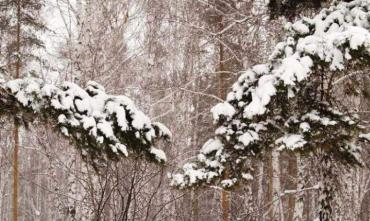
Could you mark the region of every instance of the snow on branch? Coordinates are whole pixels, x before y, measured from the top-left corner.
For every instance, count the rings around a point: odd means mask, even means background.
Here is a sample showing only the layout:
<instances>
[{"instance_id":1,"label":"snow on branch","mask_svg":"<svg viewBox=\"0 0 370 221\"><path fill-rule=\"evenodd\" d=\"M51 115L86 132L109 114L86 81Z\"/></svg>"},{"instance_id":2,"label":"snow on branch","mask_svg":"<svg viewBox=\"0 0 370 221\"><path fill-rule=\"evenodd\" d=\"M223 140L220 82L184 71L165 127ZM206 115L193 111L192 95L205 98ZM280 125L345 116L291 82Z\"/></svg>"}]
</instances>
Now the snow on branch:
<instances>
[{"instance_id":1,"label":"snow on branch","mask_svg":"<svg viewBox=\"0 0 370 221\"><path fill-rule=\"evenodd\" d=\"M307 152L314 151L318 148L323 148L336 159L349 164L361 164L358 134L364 129L360 126L361 121L357 115L336 107L332 105L336 98L332 88L332 81L323 81L332 78L328 75L363 67L369 67L370 43L370 0L355 0L348 3L340 3L323 10L312 18L303 18L294 23L289 23L284 26L288 34L285 40L277 44L268 63L257 65L244 72L233 86L225 102L217 105L212 109L213 117L218 126L215 132L215 137L211 139L212 143L218 143L218 148L212 148L206 153L201 151L195 161L187 163L177 174L172 175L172 185L180 188L184 188L204 184L217 184L224 188L230 188L243 181L251 180L249 174L253 172L249 160L265 150L276 149L299 152ZM325 85L329 85L326 90Z\"/></svg>"},{"instance_id":2,"label":"snow on branch","mask_svg":"<svg viewBox=\"0 0 370 221\"><path fill-rule=\"evenodd\" d=\"M26 78L22 79L17 79L6 82L0 84L0 115L18 116L18 121L33 122L35 118L39 119L45 122L50 123L66 137L70 139L81 151L83 157L91 160L94 164L98 165L99 161L109 159L118 160L120 156L128 156L132 153L139 155L158 163L163 163L167 160L164 152L154 146L158 140L162 139L169 141L171 137L170 131L162 124L157 122L153 123L145 114L136 107L132 100L125 96L121 95L114 95L106 94L104 88L96 82L91 81L87 83L87 87L83 89L74 83L66 82L59 86L48 84L40 79L32 78Z\"/></svg>"}]
</instances>

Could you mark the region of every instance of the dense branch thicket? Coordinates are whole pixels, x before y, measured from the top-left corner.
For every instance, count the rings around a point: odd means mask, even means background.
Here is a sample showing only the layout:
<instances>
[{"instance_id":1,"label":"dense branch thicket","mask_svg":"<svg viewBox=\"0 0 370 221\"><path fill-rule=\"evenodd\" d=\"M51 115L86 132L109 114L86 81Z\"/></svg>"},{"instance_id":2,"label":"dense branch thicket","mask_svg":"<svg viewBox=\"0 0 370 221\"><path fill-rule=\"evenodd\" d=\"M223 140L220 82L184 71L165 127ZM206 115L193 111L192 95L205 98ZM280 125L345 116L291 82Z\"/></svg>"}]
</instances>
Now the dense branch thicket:
<instances>
[{"instance_id":1,"label":"dense branch thicket","mask_svg":"<svg viewBox=\"0 0 370 221\"><path fill-rule=\"evenodd\" d=\"M0 93L0 97L1 115L16 116L17 123L29 123L35 121L36 119L51 123L57 129L65 136L69 138L81 151L83 157L93 163L94 166L98 166L107 159L113 160L117 160L120 155L128 156L130 152L144 156L150 160L159 163L163 163L167 160L164 152L154 146L159 139L164 139L169 141L171 135L168 129L162 124L158 122L152 123L148 117L135 106L132 100L122 95L117 96L106 94L104 88L97 83L92 81L88 82L86 89L82 89L77 85L70 82L66 82L59 86L47 84L40 79L34 78L23 78L9 81L1 84Z\"/></svg>"}]
</instances>

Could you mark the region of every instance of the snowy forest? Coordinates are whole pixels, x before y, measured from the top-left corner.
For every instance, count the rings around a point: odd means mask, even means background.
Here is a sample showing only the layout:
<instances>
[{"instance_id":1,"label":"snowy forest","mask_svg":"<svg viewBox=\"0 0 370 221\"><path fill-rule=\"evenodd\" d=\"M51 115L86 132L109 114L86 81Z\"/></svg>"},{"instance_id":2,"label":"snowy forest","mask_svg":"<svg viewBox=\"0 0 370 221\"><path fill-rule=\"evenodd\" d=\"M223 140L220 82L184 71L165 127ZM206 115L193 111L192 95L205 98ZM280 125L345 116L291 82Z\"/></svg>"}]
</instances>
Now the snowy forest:
<instances>
[{"instance_id":1,"label":"snowy forest","mask_svg":"<svg viewBox=\"0 0 370 221\"><path fill-rule=\"evenodd\" d=\"M196 221L200 220L223 221L370 221L370 0L62 0L0 0L0 221L129 221Z\"/></svg>"}]
</instances>

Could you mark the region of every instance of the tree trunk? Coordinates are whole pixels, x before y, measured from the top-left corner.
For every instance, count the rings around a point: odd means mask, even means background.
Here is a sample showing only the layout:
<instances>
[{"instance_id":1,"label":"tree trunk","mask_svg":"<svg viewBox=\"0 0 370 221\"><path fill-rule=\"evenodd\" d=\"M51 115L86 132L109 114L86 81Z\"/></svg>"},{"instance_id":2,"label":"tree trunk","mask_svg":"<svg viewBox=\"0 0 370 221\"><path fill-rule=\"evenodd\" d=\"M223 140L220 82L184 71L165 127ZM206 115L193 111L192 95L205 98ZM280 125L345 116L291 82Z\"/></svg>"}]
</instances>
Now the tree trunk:
<instances>
[{"instance_id":1,"label":"tree trunk","mask_svg":"<svg viewBox=\"0 0 370 221\"><path fill-rule=\"evenodd\" d=\"M294 213L293 219L294 221L298 221L303 220L304 204L304 195L303 191L301 191L304 187L305 183L304 174L304 163L302 159L300 153L296 154L297 172L297 183L296 188L299 192L297 193L295 198Z\"/></svg>"},{"instance_id":2,"label":"tree trunk","mask_svg":"<svg viewBox=\"0 0 370 221\"><path fill-rule=\"evenodd\" d=\"M333 209L332 205L334 196L334 190L335 192L333 181L334 176L332 171L333 167L330 156L324 153L321 163L321 180L319 190L319 215L320 221L331 221L333 220L332 213Z\"/></svg>"},{"instance_id":3,"label":"tree trunk","mask_svg":"<svg viewBox=\"0 0 370 221\"><path fill-rule=\"evenodd\" d=\"M19 142L19 129L17 124L15 121L14 125L14 129L13 133L14 143L13 162L13 215L13 221L17 221L18 219L18 172L19 174L18 167L18 162Z\"/></svg>"},{"instance_id":4,"label":"tree trunk","mask_svg":"<svg viewBox=\"0 0 370 221\"><path fill-rule=\"evenodd\" d=\"M369 214L370 208L370 190L366 191L362 200L359 201L361 201L361 205L360 210L361 210L359 216L359 220L363 221L367 221L370 220L370 212Z\"/></svg>"},{"instance_id":5,"label":"tree trunk","mask_svg":"<svg viewBox=\"0 0 370 221\"><path fill-rule=\"evenodd\" d=\"M274 150L271 154L271 167L269 173L270 171L270 189L269 194L271 194L270 196L271 208L269 215L271 221L276 219L277 218L280 220L285 220L284 217L283 206L280 195L281 188L280 181L280 164L279 162L280 154L278 151Z\"/></svg>"},{"instance_id":6,"label":"tree trunk","mask_svg":"<svg viewBox=\"0 0 370 221\"><path fill-rule=\"evenodd\" d=\"M224 62L224 47L220 42L219 47L219 68L218 68L220 72L219 77L219 94L220 98L225 99L226 97L226 76ZM222 220L225 221L230 221L230 194L228 191L222 190L221 193L221 200ZM222 19L221 17L220 27L221 25L221 31L222 29Z\"/></svg>"},{"instance_id":7,"label":"tree trunk","mask_svg":"<svg viewBox=\"0 0 370 221\"><path fill-rule=\"evenodd\" d=\"M262 161L258 162L259 169L258 184L257 200L258 204L258 208L262 208L264 205L264 195L265 197L264 190L264 165L264 160L260 160ZM258 220L265 221L265 216L263 215L264 211L262 209L258 209Z\"/></svg>"},{"instance_id":8,"label":"tree trunk","mask_svg":"<svg viewBox=\"0 0 370 221\"><path fill-rule=\"evenodd\" d=\"M297 176L297 162L295 157L291 155L287 155L288 160L288 164L287 173L288 178L286 182L287 182L287 186L289 190L296 190L297 188L297 183L296 181L298 177ZM293 221L295 212L296 204L296 196L299 193L295 194L291 194L287 195L287 204L286 217L287 221Z\"/></svg>"},{"instance_id":9,"label":"tree trunk","mask_svg":"<svg viewBox=\"0 0 370 221\"><path fill-rule=\"evenodd\" d=\"M13 215L13 221L17 221L18 219L18 178L19 174L18 167L18 163L19 141L19 128L17 120L15 118L14 123L14 143L13 164ZM21 21L20 17L21 9L21 0L17 0L17 33L16 50L18 54L17 53L16 72L15 77L18 78L20 77L20 68L21 64L20 49L20 29Z\"/></svg>"},{"instance_id":10,"label":"tree trunk","mask_svg":"<svg viewBox=\"0 0 370 221\"><path fill-rule=\"evenodd\" d=\"M229 221L230 219L230 193L228 191L224 190L222 190L221 195L221 200L222 216L222 221Z\"/></svg>"},{"instance_id":11,"label":"tree trunk","mask_svg":"<svg viewBox=\"0 0 370 221\"><path fill-rule=\"evenodd\" d=\"M267 171L268 186L267 193L267 204L265 205L269 205L265 214L263 215L267 215L265 219L269 221L273 221L274 217L274 208L272 204L273 202L273 178L272 159L272 153L270 154L268 154L268 158Z\"/></svg>"},{"instance_id":12,"label":"tree trunk","mask_svg":"<svg viewBox=\"0 0 370 221\"><path fill-rule=\"evenodd\" d=\"M199 219L199 208L198 201L199 203L198 198L198 191L194 190L192 190L191 193L191 221L198 221Z\"/></svg>"}]
</instances>

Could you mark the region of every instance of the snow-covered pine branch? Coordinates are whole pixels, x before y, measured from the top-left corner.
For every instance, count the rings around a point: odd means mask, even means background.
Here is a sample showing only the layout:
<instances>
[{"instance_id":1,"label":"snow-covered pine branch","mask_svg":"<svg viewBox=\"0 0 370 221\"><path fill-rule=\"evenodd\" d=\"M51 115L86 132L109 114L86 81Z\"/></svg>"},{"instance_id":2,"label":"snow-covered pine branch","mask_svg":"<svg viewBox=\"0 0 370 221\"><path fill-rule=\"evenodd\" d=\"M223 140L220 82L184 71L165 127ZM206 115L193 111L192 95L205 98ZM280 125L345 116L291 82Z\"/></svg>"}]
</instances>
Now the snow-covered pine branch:
<instances>
[{"instance_id":1,"label":"snow-covered pine branch","mask_svg":"<svg viewBox=\"0 0 370 221\"><path fill-rule=\"evenodd\" d=\"M218 104L212 109L214 119L218 126L215 132L216 136L205 143L195 161L189 162L184 165L179 173L171 175L172 185L180 188L184 188L206 184L219 185L224 188L230 188L242 182L253 179L253 169L250 165L250 160L265 151L275 148L282 150L301 152L312 152L322 150L333 158L345 164L361 164L360 154L359 133L364 129L358 116L346 110L345 106L338 101L332 86L333 80L340 77L339 73L349 70L357 70L364 66L369 66L370 44L370 2L366 0L356 0L349 3L340 3L323 10L313 18L303 18L293 24L288 23L285 27L289 34L284 41L277 44L268 63L254 66L241 75L228 95L226 102Z\"/></svg>"},{"instance_id":2,"label":"snow-covered pine branch","mask_svg":"<svg viewBox=\"0 0 370 221\"><path fill-rule=\"evenodd\" d=\"M18 123L32 123L36 119L50 124L72 141L74 145L78 147L83 157L90 160L96 166L107 159L119 160L119 156L128 156L132 154L143 156L152 161L163 164L166 160L166 156L164 152L154 146L159 139L170 140L171 134L169 130L162 124L158 122L152 123L148 116L138 109L133 102L128 97L121 95L114 95L106 94L104 88L96 82L91 81L87 83L86 90L73 83L66 82L59 86L48 84L40 79L34 78L26 78L11 80L0 84L0 115L16 116Z\"/></svg>"}]
</instances>

